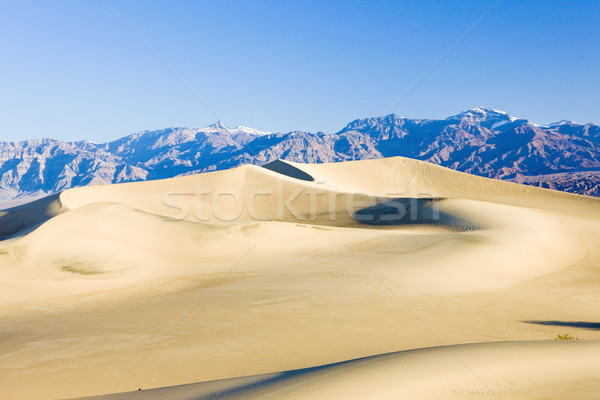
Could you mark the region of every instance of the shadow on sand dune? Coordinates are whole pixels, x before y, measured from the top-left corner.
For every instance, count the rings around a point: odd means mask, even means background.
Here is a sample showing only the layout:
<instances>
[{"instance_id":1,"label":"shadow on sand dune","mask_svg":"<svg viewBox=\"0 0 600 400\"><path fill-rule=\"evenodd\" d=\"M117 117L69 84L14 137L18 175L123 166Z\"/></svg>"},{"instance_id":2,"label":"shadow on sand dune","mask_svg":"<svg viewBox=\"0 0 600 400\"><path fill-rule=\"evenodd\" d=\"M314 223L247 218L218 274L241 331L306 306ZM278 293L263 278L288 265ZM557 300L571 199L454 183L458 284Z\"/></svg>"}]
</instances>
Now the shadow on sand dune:
<instances>
[{"instance_id":1,"label":"shadow on sand dune","mask_svg":"<svg viewBox=\"0 0 600 400\"><path fill-rule=\"evenodd\" d=\"M446 227L458 231L465 231L478 229L478 227L468 221L446 213L440 210L440 202L444 199L436 198L398 198L390 200L384 201L378 204L356 211L353 216L354 220L363 224L375 226L429 225Z\"/></svg>"},{"instance_id":2,"label":"shadow on sand dune","mask_svg":"<svg viewBox=\"0 0 600 400\"><path fill-rule=\"evenodd\" d=\"M529 324L534 324L552 326L569 327L586 329L591 330L600 330L600 323L595 322L573 321L538 321L531 320L527 321L521 321Z\"/></svg>"},{"instance_id":3,"label":"shadow on sand dune","mask_svg":"<svg viewBox=\"0 0 600 400\"><path fill-rule=\"evenodd\" d=\"M548 381L564 384L571 382L580 385L579 379L594 379L598 361L597 355L600 348L598 341L583 341L561 342L547 341L520 341L464 344L398 351L309 368L266 374L179 385L131 392L126 392L81 398L79 400L141 400L170 399L175 400L226 399L335 398L369 399L384 398L406 399L437 398L483 399L493 398L495 393L491 390L482 392L480 382L473 379L471 366L464 368L464 358L478 370L494 371L490 378L506 384L495 384L500 393L505 393L512 398L547 398L543 396ZM569 378L556 380L554 370L561 367L578 371ZM590 354L587 361L581 360L582 356ZM431 387L439 387L440 391L432 392ZM525 391L533 393L523 397Z\"/></svg>"},{"instance_id":4,"label":"shadow on sand dune","mask_svg":"<svg viewBox=\"0 0 600 400\"><path fill-rule=\"evenodd\" d=\"M61 204L58 193L26 204L0 211L0 240L6 239L14 235L28 230L44 222L57 215L61 212Z\"/></svg>"},{"instance_id":5,"label":"shadow on sand dune","mask_svg":"<svg viewBox=\"0 0 600 400\"><path fill-rule=\"evenodd\" d=\"M320 209L316 207L312 212L307 207L303 211L288 215L277 220L292 223L298 223L322 226L367 229L388 229L416 226L438 227L456 231L465 231L478 230L479 226L459 217L440 210L440 203L444 199L430 198L397 198L393 199L370 196L359 194L346 194L337 198L338 202L332 205ZM370 205L365 207L365 203Z\"/></svg>"},{"instance_id":6,"label":"shadow on sand dune","mask_svg":"<svg viewBox=\"0 0 600 400\"><path fill-rule=\"evenodd\" d=\"M276 160L262 166L264 168L283 175L297 179L305 181L314 182L314 178L310 175L296 167L281 160Z\"/></svg>"},{"instance_id":7,"label":"shadow on sand dune","mask_svg":"<svg viewBox=\"0 0 600 400\"><path fill-rule=\"evenodd\" d=\"M74 399L70 400L156 400L161 399L184 400L225 399L245 398L255 390L259 390L263 387L280 383L285 383L296 378L314 375L317 379L319 372L338 365L342 365L349 362L338 363L295 370L250 376L187 384L127 392L118 393Z\"/></svg>"}]
</instances>

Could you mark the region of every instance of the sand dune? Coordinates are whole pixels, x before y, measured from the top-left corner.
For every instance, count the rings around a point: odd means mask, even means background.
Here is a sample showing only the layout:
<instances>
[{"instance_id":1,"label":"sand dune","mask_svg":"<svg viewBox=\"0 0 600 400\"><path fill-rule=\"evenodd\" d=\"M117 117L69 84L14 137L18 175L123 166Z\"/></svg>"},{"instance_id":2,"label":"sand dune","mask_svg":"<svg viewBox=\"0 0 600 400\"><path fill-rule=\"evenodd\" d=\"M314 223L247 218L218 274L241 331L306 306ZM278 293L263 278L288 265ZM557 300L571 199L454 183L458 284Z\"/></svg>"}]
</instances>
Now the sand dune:
<instances>
[{"instance_id":1,"label":"sand dune","mask_svg":"<svg viewBox=\"0 0 600 400\"><path fill-rule=\"evenodd\" d=\"M274 398L301 398L308 386L316 398L343 398L382 386L371 398L403 394L417 398L457 398L478 390L467 367L453 364L444 348L411 352L402 351L461 343L552 339L568 330L583 339L575 344L524 342L493 345L481 344L455 348L509 398L562 398L575 388L589 398L599 389L589 370L598 367L600 330L564 324L573 321L599 322L600 252L600 200L472 176L414 160L395 158L334 164L307 165L278 161L265 168L252 166L164 180L79 188L4 211L0 218L0 338L0 398L68 398L209 381L308 368L391 352L362 366L365 360L294 374L261 386L259 393L286 393ZM318 376L300 391L293 389L295 380ZM558 377L552 365L566 365L569 371ZM394 384L397 374L409 382L400 388ZM134 396L156 396L162 392L143 391ZM197 394L203 384L191 388Z\"/></svg>"},{"instance_id":2,"label":"sand dune","mask_svg":"<svg viewBox=\"0 0 600 400\"><path fill-rule=\"evenodd\" d=\"M531 341L459 345L407 351L370 357L307 369L157 389L124 393L105 396L105 400L124 400L168 398L175 400L202 399L262 399L266 398L289 399L423 399L491 399L584 398L600 386L600 360L597 356L600 349L600 341Z\"/></svg>"},{"instance_id":3,"label":"sand dune","mask_svg":"<svg viewBox=\"0 0 600 400\"><path fill-rule=\"evenodd\" d=\"M38 225L59 214L62 210L62 205L59 199L59 195L52 195L45 198L37 200L27 204L16 206L0 212L0 239L4 239L8 238L12 235L18 234L22 234L29 229L34 228Z\"/></svg>"}]
</instances>

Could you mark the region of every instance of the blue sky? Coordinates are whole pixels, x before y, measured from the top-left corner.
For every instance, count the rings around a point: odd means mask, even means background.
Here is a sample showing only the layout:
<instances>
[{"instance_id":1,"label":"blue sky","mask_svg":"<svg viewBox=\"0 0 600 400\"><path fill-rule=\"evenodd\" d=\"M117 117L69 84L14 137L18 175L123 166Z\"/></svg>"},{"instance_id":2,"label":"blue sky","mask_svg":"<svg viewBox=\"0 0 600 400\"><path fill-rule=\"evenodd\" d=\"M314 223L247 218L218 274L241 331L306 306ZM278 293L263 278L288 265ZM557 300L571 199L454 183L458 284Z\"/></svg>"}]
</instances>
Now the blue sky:
<instances>
[{"instance_id":1,"label":"blue sky","mask_svg":"<svg viewBox=\"0 0 600 400\"><path fill-rule=\"evenodd\" d=\"M181 83L101 1L26 1L4 0L0 2L0 141L47 137L104 142L141 130L176 126L203 127L220 118L230 126L243 125L274 132L295 130L337 132L353 119L387 114L404 93L493 5L495 1L218 1L128 1L106 0L106 4L186 83ZM600 1L501 1L392 111L401 115L420 118L444 118L477 105L500 109L540 124L565 119L600 124ZM210 112L188 87L215 112Z\"/></svg>"}]
</instances>

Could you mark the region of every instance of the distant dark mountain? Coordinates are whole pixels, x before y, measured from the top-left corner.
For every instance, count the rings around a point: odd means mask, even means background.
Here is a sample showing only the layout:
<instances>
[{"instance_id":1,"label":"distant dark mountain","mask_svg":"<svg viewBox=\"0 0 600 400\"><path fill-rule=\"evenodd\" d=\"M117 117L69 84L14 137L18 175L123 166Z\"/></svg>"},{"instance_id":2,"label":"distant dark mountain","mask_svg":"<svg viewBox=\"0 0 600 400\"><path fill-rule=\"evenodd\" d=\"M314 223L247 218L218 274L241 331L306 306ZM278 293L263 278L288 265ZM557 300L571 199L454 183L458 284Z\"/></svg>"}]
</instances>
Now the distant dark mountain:
<instances>
[{"instance_id":1,"label":"distant dark mountain","mask_svg":"<svg viewBox=\"0 0 600 400\"><path fill-rule=\"evenodd\" d=\"M472 174L600 197L600 127L592 124L581 125L566 121L540 126L495 110L477 107L443 120L424 120L405 118L393 114L381 117L356 120L335 134L297 132L283 133L265 133L247 127L229 128L220 122L201 129L175 128L141 132L107 143L69 142L47 139L16 142L0 142L0 198L35 197L60 191L71 187L163 178L229 168L248 163L261 165L279 158L300 162L320 163L397 156L403 156L423 160Z\"/></svg>"},{"instance_id":2,"label":"distant dark mountain","mask_svg":"<svg viewBox=\"0 0 600 400\"><path fill-rule=\"evenodd\" d=\"M523 119L516 119L503 112L477 107L443 120L418 120L403 118L393 115L354 121L340 132L340 136L353 132L364 134L377 142L374 148L385 157L398 155L423 160L468 173L493 178L503 179L587 195L600 195L600 127L592 124L581 125L566 121L539 127Z\"/></svg>"}]
</instances>

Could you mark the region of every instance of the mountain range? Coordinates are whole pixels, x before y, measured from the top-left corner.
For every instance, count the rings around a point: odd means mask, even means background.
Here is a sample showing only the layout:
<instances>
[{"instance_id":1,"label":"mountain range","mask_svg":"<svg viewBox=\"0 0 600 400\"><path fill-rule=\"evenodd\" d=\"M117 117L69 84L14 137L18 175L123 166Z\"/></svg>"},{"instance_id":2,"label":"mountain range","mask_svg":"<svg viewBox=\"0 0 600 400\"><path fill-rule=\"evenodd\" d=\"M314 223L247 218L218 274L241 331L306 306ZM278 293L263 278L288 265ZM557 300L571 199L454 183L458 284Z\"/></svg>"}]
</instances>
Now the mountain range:
<instances>
[{"instance_id":1,"label":"mountain range","mask_svg":"<svg viewBox=\"0 0 600 400\"><path fill-rule=\"evenodd\" d=\"M476 107L445 119L411 119L392 114L380 117L354 120L336 134L300 132L276 133L263 132L247 127L228 128L222 121L201 129L175 128L139 132L114 141L98 144L87 141L69 142L51 139L27 140L15 142L0 142L0 199L34 198L79 186L157 179L230 168L249 163L259 165L278 159L307 163L318 163L400 156L415 158L476 175L600 197L600 126L563 121L539 127L525 119L515 118L504 112L482 107Z\"/></svg>"}]
</instances>

